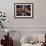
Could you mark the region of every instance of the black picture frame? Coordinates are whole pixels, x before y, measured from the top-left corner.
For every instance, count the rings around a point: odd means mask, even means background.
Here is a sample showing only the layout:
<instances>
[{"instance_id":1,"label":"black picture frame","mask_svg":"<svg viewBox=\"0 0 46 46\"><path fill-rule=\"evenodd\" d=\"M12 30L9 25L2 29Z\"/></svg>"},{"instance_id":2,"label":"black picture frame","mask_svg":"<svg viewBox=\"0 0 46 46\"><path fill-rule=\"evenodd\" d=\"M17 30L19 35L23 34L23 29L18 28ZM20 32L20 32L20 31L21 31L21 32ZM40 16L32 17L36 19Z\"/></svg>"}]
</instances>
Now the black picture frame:
<instances>
[{"instance_id":1,"label":"black picture frame","mask_svg":"<svg viewBox=\"0 0 46 46\"><path fill-rule=\"evenodd\" d=\"M14 3L14 18L33 18L33 3Z\"/></svg>"}]
</instances>

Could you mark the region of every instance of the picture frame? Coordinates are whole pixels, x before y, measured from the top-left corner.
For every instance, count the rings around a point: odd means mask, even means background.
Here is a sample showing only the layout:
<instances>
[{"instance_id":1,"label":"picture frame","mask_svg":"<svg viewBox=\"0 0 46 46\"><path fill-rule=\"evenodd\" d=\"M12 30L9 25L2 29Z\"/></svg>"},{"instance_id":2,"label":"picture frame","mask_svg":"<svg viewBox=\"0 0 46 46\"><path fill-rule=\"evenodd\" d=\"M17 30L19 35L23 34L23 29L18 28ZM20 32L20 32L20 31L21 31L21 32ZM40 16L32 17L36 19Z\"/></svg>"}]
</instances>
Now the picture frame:
<instances>
[{"instance_id":1,"label":"picture frame","mask_svg":"<svg viewBox=\"0 0 46 46\"><path fill-rule=\"evenodd\" d=\"M33 6L32 5L34 4L30 3L14 3L14 17L17 18L30 18L28 17L32 18L33 17L33 13L32 15L33 11Z\"/></svg>"}]
</instances>

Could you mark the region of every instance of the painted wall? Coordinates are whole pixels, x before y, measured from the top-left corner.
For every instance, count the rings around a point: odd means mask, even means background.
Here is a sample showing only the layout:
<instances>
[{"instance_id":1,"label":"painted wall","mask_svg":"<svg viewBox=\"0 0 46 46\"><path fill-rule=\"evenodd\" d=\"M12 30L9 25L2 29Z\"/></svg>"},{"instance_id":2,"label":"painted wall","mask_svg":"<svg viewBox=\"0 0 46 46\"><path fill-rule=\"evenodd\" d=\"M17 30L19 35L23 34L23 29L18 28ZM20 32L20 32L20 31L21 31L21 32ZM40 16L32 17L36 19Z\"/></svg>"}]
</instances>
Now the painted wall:
<instances>
[{"instance_id":1,"label":"painted wall","mask_svg":"<svg viewBox=\"0 0 46 46\"><path fill-rule=\"evenodd\" d=\"M0 0L0 10L4 11L5 13L6 11L7 20L10 22L4 22L6 23L5 26L8 27L46 27L46 7L45 3L46 5L46 0L42 1L44 0ZM14 18L14 3L19 3L17 2L22 3L33 3L33 14L34 18L29 18L31 19L27 18L29 19L20 19Z\"/></svg>"},{"instance_id":2,"label":"painted wall","mask_svg":"<svg viewBox=\"0 0 46 46\"><path fill-rule=\"evenodd\" d=\"M1 7L2 9L2 5L4 9L5 7L4 11L6 12L7 18L9 22L7 22L6 26L9 27L46 27L46 20L45 22L46 18L46 8L45 3L46 5L46 0L43 1L43 0L9 0L5 1L7 0L2 0ZM14 3L18 3L18 2L19 1L19 3L25 3L25 2L28 3L33 3L33 14L34 18L29 18L31 19L27 18L29 19L20 19L14 18ZM0 0L0 2L1 2L1 1ZM3 5L3 3L4 3L4 4ZM6 10L5 11L5 9L6 9Z\"/></svg>"}]
</instances>

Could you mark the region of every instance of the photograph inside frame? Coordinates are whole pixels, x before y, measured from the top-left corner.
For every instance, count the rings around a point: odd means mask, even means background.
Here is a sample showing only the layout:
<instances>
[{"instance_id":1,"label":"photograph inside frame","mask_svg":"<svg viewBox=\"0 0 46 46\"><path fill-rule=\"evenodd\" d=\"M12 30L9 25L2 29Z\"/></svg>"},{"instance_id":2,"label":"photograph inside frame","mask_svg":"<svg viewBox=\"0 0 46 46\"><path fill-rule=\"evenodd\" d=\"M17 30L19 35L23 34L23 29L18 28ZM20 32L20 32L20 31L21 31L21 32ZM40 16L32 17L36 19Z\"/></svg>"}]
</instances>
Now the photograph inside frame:
<instances>
[{"instance_id":1,"label":"photograph inside frame","mask_svg":"<svg viewBox=\"0 0 46 46\"><path fill-rule=\"evenodd\" d=\"M15 13L16 11L16 16L18 16L21 17L19 16L24 17L32 17L32 4L28 4L24 3L26 4L20 4L22 3L18 4L20 3L16 4L16 9Z\"/></svg>"}]
</instances>

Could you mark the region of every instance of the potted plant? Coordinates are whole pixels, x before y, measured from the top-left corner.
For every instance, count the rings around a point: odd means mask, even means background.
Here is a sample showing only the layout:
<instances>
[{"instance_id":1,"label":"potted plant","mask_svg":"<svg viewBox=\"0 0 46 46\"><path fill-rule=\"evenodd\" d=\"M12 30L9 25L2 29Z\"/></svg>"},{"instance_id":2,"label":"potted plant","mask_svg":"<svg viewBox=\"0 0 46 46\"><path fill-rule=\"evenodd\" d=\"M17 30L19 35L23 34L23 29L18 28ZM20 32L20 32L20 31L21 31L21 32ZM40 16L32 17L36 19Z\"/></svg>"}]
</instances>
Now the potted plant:
<instances>
[{"instance_id":1,"label":"potted plant","mask_svg":"<svg viewBox=\"0 0 46 46\"><path fill-rule=\"evenodd\" d=\"M3 28L4 26L3 22L4 23L6 19L6 16L4 12L0 11L0 27Z\"/></svg>"}]
</instances>

